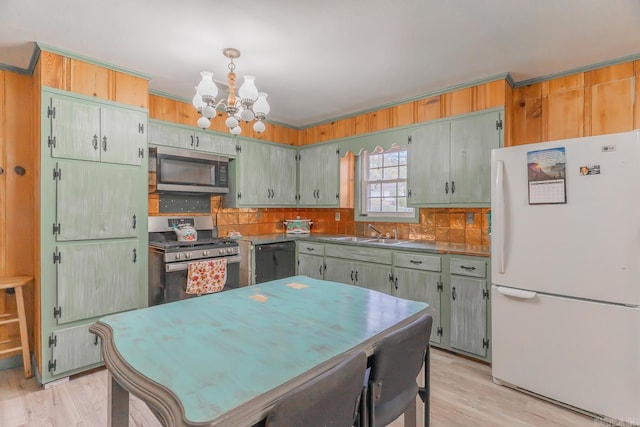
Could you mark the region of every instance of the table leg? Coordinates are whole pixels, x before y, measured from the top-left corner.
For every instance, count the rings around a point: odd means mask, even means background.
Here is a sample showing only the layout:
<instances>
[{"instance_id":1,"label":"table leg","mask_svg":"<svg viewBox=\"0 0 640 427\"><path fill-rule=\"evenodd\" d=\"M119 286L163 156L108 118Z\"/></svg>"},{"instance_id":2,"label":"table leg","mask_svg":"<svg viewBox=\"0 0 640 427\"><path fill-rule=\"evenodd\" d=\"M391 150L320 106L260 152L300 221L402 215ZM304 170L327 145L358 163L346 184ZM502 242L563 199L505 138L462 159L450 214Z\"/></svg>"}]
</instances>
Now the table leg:
<instances>
[{"instance_id":1,"label":"table leg","mask_svg":"<svg viewBox=\"0 0 640 427\"><path fill-rule=\"evenodd\" d=\"M430 427L430 346L428 343L426 350L424 364L424 394L423 398L424 404L424 427Z\"/></svg>"},{"instance_id":2,"label":"table leg","mask_svg":"<svg viewBox=\"0 0 640 427\"><path fill-rule=\"evenodd\" d=\"M110 372L108 375L108 423L107 425L111 427L127 427L129 423L129 394L113 377Z\"/></svg>"}]
</instances>

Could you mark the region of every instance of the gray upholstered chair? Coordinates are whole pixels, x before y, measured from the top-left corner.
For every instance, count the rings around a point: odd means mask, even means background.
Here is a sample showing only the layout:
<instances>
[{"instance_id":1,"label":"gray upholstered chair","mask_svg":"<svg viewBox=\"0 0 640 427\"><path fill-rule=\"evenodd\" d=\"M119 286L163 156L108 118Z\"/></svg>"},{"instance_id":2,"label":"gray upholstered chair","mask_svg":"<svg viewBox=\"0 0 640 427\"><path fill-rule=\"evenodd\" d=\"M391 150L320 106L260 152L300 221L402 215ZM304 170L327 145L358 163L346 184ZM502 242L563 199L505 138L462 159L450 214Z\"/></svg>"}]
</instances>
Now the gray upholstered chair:
<instances>
[{"instance_id":1,"label":"gray upholstered chair","mask_svg":"<svg viewBox=\"0 0 640 427\"><path fill-rule=\"evenodd\" d=\"M339 363L317 377L295 389L280 399L269 413L266 420L266 427L348 427L359 423L359 414L364 408L364 384L367 365L367 358L364 352L358 352L348 356Z\"/></svg>"},{"instance_id":2,"label":"gray upholstered chair","mask_svg":"<svg viewBox=\"0 0 640 427\"><path fill-rule=\"evenodd\" d=\"M416 320L381 340L377 346L371 360L371 367L368 384L367 399L368 425L372 427L386 426L402 414L414 403L419 390L416 379L420 372L424 361L429 342L433 318L429 315L425 315Z\"/></svg>"}]
</instances>

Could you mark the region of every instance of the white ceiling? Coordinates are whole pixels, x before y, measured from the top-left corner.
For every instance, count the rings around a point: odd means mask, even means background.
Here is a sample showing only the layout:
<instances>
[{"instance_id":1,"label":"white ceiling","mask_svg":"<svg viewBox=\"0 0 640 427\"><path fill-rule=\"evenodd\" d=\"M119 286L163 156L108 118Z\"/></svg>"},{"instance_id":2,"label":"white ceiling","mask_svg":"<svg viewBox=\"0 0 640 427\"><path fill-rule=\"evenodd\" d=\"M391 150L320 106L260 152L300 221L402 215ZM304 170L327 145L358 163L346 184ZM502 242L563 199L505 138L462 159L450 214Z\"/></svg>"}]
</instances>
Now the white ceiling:
<instances>
[{"instance_id":1,"label":"white ceiling","mask_svg":"<svg viewBox=\"0 0 640 427\"><path fill-rule=\"evenodd\" d=\"M224 47L235 47L243 53L236 62L238 75L255 74L258 88L268 93L271 110L269 119L296 127L303 127L329 119L404 100L457 85L508 73L516 83L640 53L640 0L331 0L315 1L293 0L245 0L234 4L217 0L56 0L0 0L0 64L14 68L27 68L36 42L152 76L149 89L188 99L192 98L201 70L213 71L215 80L226 81L227 59L221 54Z\"/></svg>"}]
</instances>

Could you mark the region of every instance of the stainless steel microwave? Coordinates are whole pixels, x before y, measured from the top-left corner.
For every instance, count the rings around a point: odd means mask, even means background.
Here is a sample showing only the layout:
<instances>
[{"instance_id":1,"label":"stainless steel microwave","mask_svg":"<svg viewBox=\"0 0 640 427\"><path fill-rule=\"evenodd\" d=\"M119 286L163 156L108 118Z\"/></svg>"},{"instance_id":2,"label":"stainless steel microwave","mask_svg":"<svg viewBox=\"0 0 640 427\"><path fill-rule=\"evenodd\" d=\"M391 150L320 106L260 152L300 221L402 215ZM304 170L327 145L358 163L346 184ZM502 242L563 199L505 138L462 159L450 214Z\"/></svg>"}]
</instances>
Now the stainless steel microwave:
<instances>
[{"instance_id":1,"label":"stainless steel microwave","mask_svg":"<svg viewBox=\"0 0 640 427\"><path fill-rule=\"evenodd\" d=\"M150 147L149 152L150 192L159 192L198 193L224 194L229 192L229 159L225 157L191 150L169 147Z\"/></svg>"}]
</instances>

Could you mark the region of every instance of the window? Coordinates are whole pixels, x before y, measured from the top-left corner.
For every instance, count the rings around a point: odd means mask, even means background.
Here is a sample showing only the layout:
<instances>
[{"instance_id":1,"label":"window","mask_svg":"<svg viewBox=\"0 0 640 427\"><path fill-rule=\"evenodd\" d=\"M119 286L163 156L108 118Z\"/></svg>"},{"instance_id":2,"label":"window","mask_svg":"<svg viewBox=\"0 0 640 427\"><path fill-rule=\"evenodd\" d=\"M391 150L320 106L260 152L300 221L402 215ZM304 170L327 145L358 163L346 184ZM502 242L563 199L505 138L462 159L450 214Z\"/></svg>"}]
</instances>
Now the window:
<instances>
[{"instance_id":1,"label":"window","mask_svg":"<svg viewBox=\"0 0 640 427\"><path fill-rule=\"evenodd\" d=\"M386 153L379 147L372 153L364 152L362 156L362 204L361 213L368 217L407 218L414 218L414 209L407 207L407 151L394 144Z\"/></svg>"}]
</instances>

